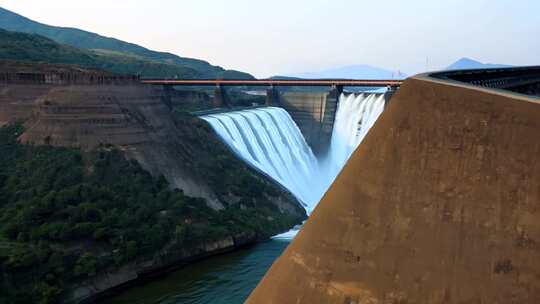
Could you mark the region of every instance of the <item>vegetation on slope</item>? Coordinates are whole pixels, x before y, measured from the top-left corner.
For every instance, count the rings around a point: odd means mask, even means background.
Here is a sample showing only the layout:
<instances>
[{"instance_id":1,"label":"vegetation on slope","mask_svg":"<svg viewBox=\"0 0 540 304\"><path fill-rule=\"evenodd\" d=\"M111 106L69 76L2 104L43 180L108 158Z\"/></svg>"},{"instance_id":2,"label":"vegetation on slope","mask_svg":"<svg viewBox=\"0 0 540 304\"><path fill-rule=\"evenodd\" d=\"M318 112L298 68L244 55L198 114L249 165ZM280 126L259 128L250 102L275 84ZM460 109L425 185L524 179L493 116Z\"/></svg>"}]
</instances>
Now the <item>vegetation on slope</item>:
<instances>
[{"instance_id":1,"label":"vegetation on slope","mask_svg":"<svg viewBox=\"0 0 540 304\"><path fill-rule=\"evenodd\" d=\"M228 204L224 211L209 209L203 199L189 197L177 190L171 190L163 177L155 178L142 169L137 162L128 160L119 152L111 148L84 154L78 149L18 144L17 138L22 132L21 125L8 125L0 129L0 236L0 303L56 303L72 285L96 276L101 271L124 265L129 262L148 259L170 242L180 243L184 249L199 246L204 242L217 240L242 232L254 232L261 236L269 236L298 223L302 218L281 214L266 196L273 191L272 185L255 178L242 166L233 167L236 163L225 153L212 155L212 169L197 162L199 170L215 173L206 176L220 193L233 193L239 197L241 204ZM189 138L186 140L196 142L202 139Z\"/></svg>"},{"instance_id":2,"label":"vegetation on slope","mask_svg":"<svg viewBox=\"0 0 540 304\"><path fill-rule=\"evenodd\" d=\"M202 76L196 70L186 67L171 65L149 60L131 55L125 55L120 53L85 50L78 49L67 45L59 44L47 38L38 35L21 33L0 30L0 58L12 60L43 62L57 64L74 64L89 68L100 69L119 74L132 74L141 75L147 77L168 77L172 76L182 78L196 78Z\"/></svg>"},{"instance_id":3,"label":"vegetation on slope","mask_svg":"<svg viewBox=\"0 0 540 304\"><path fill-rule=\"evenodd\" d=\"M123 56L137 56L142 60L180 69L193 70L197 74L193 77L204 78L225 78L252 79L253 76L242 72L231 70L225 70L220 67L211 65L207 62L202 60L182 57L169 53L153 51L132 43L125 42L114 38L104 37L97 34L74 28L57 27L51 26L36 22L7 10L0 8L0 28L13 31L36 34L49 38L59 43L68 45L76 48L90 50L96 49L114 51ZM183 74L169 70L167 73L163 72L165 77L172 77ZM146 77L154 77L155 74L140 73ZM142 64L138 61L137 65Z\"/></svg>"}]
</instances>

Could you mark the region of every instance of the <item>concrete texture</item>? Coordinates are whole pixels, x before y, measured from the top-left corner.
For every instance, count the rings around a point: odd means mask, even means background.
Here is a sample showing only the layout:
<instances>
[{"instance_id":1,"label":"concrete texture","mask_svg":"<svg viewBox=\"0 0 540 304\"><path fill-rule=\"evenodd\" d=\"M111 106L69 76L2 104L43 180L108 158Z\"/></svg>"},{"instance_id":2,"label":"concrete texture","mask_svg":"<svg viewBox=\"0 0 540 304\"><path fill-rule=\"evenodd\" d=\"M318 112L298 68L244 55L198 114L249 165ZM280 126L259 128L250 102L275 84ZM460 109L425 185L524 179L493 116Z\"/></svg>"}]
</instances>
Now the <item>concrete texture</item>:
<instances>
[{"instance_id":1,"label":"concrete texture","mask_svg":"<svg viewBox=\"0 0 540 304\"><path fill-rule=\"evenodd\" d=\"M283 92L279 94L279 106L284 108L290 114L292 118L298 126L306 141L313 150L316 155L324 155L330 142L335 114L339 96L332 92Z\"/></svg>"},{"instance_id":2,"label":"concrete texture","mask_svg":"<svg viewBox=\"0 0 540 304\"><path fill-rule=\"evenodd\" d=\"M480 303L540 303L540 101L536 98L435 80L423 76L406 80L400 89L297 236L281 257L276 261L247 301L256 304L320 303L358 304L437 303L459 304Z\"/></svg>"}]
</instances>

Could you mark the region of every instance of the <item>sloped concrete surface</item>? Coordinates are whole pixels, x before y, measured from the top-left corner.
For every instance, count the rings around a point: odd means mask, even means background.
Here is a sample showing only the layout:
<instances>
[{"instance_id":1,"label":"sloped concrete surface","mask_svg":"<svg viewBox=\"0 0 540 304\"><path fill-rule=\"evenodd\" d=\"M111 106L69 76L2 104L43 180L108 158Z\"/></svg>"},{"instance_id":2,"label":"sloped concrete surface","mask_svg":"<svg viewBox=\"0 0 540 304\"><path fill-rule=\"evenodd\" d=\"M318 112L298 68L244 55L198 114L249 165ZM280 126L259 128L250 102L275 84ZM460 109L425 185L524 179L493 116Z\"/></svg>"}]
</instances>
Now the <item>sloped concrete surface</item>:
<instances>
[{"instance_id":1,"label":"sloped concrete surface","mask_svg":"<svg viewBox=\"0 0 540 304\"><path fill-rule=\"evenodd\" d=\"M423 75L406 81L332 186L294 241L274 264L247 301L258 304L317 303L355 304L440 303L464 304L471 303L540 303L540 102L536 98L436 80Z\"/></svg>"}]
</instances>

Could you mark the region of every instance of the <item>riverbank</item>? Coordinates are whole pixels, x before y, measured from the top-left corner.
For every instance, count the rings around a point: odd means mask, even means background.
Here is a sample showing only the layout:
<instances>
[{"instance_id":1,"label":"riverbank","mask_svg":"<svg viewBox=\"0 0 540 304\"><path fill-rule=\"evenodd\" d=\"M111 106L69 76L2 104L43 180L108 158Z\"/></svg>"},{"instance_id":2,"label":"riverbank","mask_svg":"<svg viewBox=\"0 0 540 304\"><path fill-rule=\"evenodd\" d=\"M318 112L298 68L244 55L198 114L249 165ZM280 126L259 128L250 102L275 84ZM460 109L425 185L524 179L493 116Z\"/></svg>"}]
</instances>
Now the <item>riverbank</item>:
<instances>
[{"instance_id":1,"label":"riverbank","mask_svg":"<svg viewBox=\"0 0 540 304\"><path fill-rule=\"evenodd\" d=\"M73 297L77 299L83 299L76 301L82 303L96 303L111 296L119 293L132 287L147 283L165 276L168 274L184 267L194 265L201 261L247 248L255 246L258 242L265 241L269 239L258 239L255 233L248 234L244 233L233 237L228 237L218 241L206 242L191 250L180 250L175 252L180 254L176 259L163 261L155 264L152 260L134 263L124 266L121 270L114 272L105 272L96 277L92 280L75 288L73 292ZM159 254L168 254L163 252Z\"/></svg>"},{"instance_id":2,"label":"riverbank","mask_svg":"<svg viewBox=\"0 0 540 304\"><path fill-rule=\"evenodd\" d=\"M168 304L239 304L243 303L277 257L284 251L290 240L272 239L267 241L259 242L252 246L243 247L236 251L220 255L191 264L147 281L139 281L129 287L119 290L105 298L100 299L100 303L107 304L141 304L145 303Z\"/></svg>"}]
</instances>

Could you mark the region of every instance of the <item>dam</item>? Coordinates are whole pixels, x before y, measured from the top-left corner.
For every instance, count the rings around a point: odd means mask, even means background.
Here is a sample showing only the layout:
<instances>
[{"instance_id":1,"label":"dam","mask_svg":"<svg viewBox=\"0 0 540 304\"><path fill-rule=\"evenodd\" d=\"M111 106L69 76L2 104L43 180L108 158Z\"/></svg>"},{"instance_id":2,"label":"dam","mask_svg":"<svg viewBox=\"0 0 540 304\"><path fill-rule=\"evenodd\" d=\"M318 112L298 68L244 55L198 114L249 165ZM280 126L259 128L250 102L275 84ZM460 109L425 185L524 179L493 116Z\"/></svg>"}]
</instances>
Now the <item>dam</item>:
<instances>
[{"instance_id":1,"label":"dam","mask_svg":"<svg viewBox=\"0 0 540 304\"><path fill-rule=\"evenodd\" d=\"M539 276L537 242L539 237L538 218L539 144L538 140L540 67L520 68L439 72L418 76L406 80L382 114L372 116L375 122L367 136L362 136L359 129L345 128L353 139L363 141L352 154L341 150L349 160L340 175L313 212L302 230L272 267L248 299L247 303L508 303L538 303L538 280ZM338 107L359 96L351 94L340 96L328 152L333 154L334 134L345 126L352 113L362 116L363 122L371 120L351 104L347 119L342 119ZM219 114L205 119L218 121L228 114Z\"/></svg>"},{"instance_id":2,"label":"dam","mask_svg":"<svg viewBox=\"0 0 540 304\"><path fill-rule=\"evenodd\" d=\"M540 66L515 66L540 63L539 22L540 1L468 1L312 1L123 1L117 5L75 1L38 2L5 0L0 8L0 303L115 304L540 304Z\"/></svg>"},{"instance_id":3,"label":"dam","mask_svg":"<svg viewBox=\"0 0 540 304\"><path fill-rule=\"evenodd\" d=\"M263 103L257 106L273 106L282 108L287 111L298 127L304 138L317 157L322 157L328 152L337 108L341 95L349 90L354 92L363 91L384 91L384 103L388 103L392 96L398 89L402 80L358 80L336 79L288 80L192 80L170 79L142 79L140 83L154 86L163 87L164 96L163 100L171 109L173 96L181 92L178 88L186 88L190 90L198 90L214 87L212 94L211 105L212 110L208 111L195 112L194 114L199 116L209 112L228 112L234 110L233 103L228 92L233 88L242 89L250 88L264 93L265 98Z\"/></svg>"},{"instance_id":4,"label":"dam","mask_svg":"<svg viewBox=\"0 0 540 304\"><path fill-rule=\"evenodd\" d=\"M539 95L540 67L523 68L471 70L429 73L407 79L348 162L299 233L285 251L275 262L245 303L273 303L446 303L540 303L540 275L538 243L540 236L539 215L540 147L540 100Z\"/></svg>"},{"instance_id":5,"label":"dam","mask_svg":"<svg viewBox=\"0 0 540 304\"><path fill-rule=\"evenodd\" d=\"M347 95L341 94L328 150L324 157L317 158L303 136L292 117L283 108L269 107L205 115L200 117L208 122L224 142L241 158L289 190L303 203L307 210L311 212L346 162L383 110L384 106L384 94L355 94L351 93Z\"/></svg>"},{"instance_id":6,"label":"dam","mask_svg":"<svg viewBox=\"0 0 540 304\"><path fill-rule=\"evenodd\" d=\"M209 123L218 135L236 155L261 173L269 177L293 193L310 213L339 173L352 153L360 143L399 87L402 81L381 80L377 81L361 80L166 80L143 80L143 84L164 85L166 93L171 91L173 85L216 85L213 104L214 108L208 115L203 110L200 117ZM526 76L514 77L520 70L513 69L493 70L489 73L482 71L456 71L449 73L436 74L433 76L452 80L469 81L473 84L486 87L516 88L521 91L534 90L538 80L538 71L533 68L526 68ZM225 86L233 85L256 86L269 86L266 90L266 101L263 106L244 110L231 109ZM375 88L386 85L386 93L343 93L346 85L354 85ZM330 91L310 90L298 91L278 90L278 86L330 86Z\"/></svg>"},{"instance_id":7,"label":"dam","mask_svg":"<svg viewBox=\"0 0 540 304\"><path fill-rule=\"evenodd\" d=\"M147 79L140 82L147 85L163 86L164 101L171 109L173 96L180 92L173 87L182 86L194 87L215 86L212 109L192 112L208 123L227 146L240 158L259 172L275 181L293 194L310 213L338 174L351 154L355 150L399 87L401 80L344 80L340 79L300 80L171 80ZM233 107L225 86L255 87L266 92L265 104L252 107ZM290 88L300 88L300 90L290 90Z\"/></svg>"}]
</instances>

